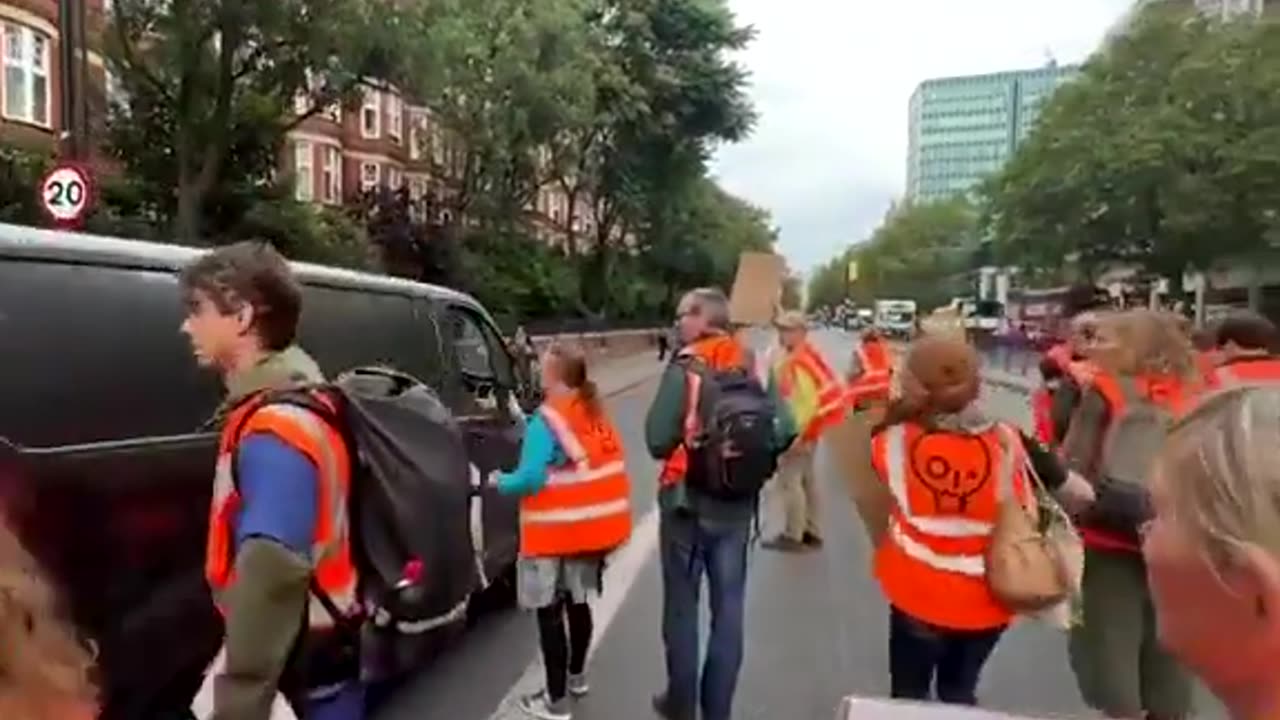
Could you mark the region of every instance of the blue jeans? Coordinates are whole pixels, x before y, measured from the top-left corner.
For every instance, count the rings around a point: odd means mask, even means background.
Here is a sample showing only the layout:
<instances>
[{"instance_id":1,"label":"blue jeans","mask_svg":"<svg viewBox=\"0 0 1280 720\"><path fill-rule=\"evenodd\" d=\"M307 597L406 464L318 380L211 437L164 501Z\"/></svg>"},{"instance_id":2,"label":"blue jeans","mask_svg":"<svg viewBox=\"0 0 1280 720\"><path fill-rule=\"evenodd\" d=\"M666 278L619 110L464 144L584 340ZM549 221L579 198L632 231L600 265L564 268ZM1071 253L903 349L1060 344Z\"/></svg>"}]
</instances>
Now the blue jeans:
<instances>
[{"instance_id":1,"label":"blue jeans","mask_svg":"<svg viewBox=\"0 0 1280 720\"><path fill-rule=\"evenodd\" d=\"M711 523L686 514L668 511L662 514L660 529L660 556L663 579L663 631L668 679L667 694L672 707L693 717L692 710L700 705L703 720L729 720L744 650L744 621L747 554L750 537L750 521ZM704 572L708 579L711 625L705 661L699 674L699 598Z\"/></svg>"}]
</instances>

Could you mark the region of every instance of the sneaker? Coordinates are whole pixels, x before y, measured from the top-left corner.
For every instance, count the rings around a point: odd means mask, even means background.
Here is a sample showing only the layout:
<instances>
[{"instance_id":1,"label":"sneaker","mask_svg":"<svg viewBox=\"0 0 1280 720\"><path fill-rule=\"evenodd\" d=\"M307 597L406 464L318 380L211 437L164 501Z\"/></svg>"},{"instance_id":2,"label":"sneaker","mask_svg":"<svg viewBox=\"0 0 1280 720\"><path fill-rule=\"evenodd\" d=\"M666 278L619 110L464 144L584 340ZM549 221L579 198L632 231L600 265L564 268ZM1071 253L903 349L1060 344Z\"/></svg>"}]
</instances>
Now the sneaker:
<instances>
[{"instance_id":1,"label":"sneaker","mask_svg":"<svg viewBox=\"0 0 1280 720\"><path fill-rule=\"evenodd\" d=\"M659 716L665 720L696 720L696 712L689 710L683 710L675 708L667 693L657 695L653 696L652 701L653 709Z\"/></svg>"},{"instance_id":2,"label":"sneaker","mask_svg":"<svg viewBox=\"0 0 1280 720\"><path fill-rule=\"evenodd\" d=\"M796 553L806 552L812 548L803 542L784 535L781 535L761 543L761 547L767 549L781 552Z\"/></svg>"},{"instance_id":3,"label":"sneaker","mask_svg":"<svg viewBox=\"0 0 1280 720\"><path fill-rule=\"evenodd\" d=\"M577 674L569 674L567 680L567 690L569 694L578 697L583 697L589 693L589 686L585 672Z\"/></svg>"},{"instance_id":4,"label":"sneaker","mask_svg":"<svg viewBox=\"0 0 1280 720\"><path fill-rule=\"evenodd\" d=\"M518 703L519 708L527 715L538 720L572 720L572 715L567 698L562 698L557 701L551 701L545 690L534 693L521 697Z\"/></svg>"},{"instance_id":5,"label":"sneaker","mask_svg":"<svg viewBox=\"0 0 1280 720\"><path fill-rule=\"evenodd\" d=\"M824 542L820 536L810 532L806 532L804 535L802 540L803 544L816 548L823 546Z\"/></svg>"}]
</instances>

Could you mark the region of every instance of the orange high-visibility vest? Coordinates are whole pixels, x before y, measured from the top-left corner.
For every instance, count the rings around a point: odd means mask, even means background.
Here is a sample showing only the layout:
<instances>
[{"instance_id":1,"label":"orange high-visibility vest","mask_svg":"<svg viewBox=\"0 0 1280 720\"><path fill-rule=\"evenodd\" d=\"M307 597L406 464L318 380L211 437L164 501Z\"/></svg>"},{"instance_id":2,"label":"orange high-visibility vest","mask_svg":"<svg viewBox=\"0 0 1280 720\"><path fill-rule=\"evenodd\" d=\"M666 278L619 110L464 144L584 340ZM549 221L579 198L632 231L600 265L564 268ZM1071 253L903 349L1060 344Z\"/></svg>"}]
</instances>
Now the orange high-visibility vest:
<instances>
[{"instance_id":1,"label":"orange high-visibility vest","mask_svg":"<svg viewBox=\"0 0 1280 720\"><path fill-rule=\"evenodd\" d=\"M1090 385L1101 394L1108 407L1108 425L1103 435L1096 467L1090 470L1101 477L1113 480L1124 474L1118 465L1113 471L1112 463L1124 459L1111 453L1132 452L1134 448L1150 447L1151 439L1126 437L1123 417L1138 403L1150 404L1163 409L1172 418L1176 418L1189 408L1199 389L1174 378L1146 375L1134 377L1119 377L1112 373L1095 368ZM1080 525L1079 531L1086 546L1105 550L1140 551L1140 545L1129 537L1106 529Z\"/></svg>"},{"instance_id":2,"label":"orange high-visibility vest","mask_svg":"<svg viewBox=\"0 0 1280 720\"><path fill-rule=\"evenodd\" d=\"M625 543L631 531L630 485L624 462L624 449L616 428L602 413L593 413L576 394L548 400L539 410L568 459L567 464L551 469L542 489L522 500L520 507L520 554L525 557L562 556L610 551Z\"/></svg>"},{"instance_id":3,"label":"orange high-visibility vest","mask_svg":"<svg viewBox=\"0 0 1280 720\"><path fill-rule=\"evenodd\" d=\"M306 456L316 468L319 480L318 509L311 550L314 580L341 613L351 613L356 606L357 576L350 550L348 507L351 472L348 450L340 433L309 410L288 404L262 404L255 398L242 403L228 416L220 439L208 533L205 573L216 600L235 583L235 563L234 528L240 514L242 499L233 481L232 466L240 440L253 434L267 433L275 436ZM336 623L319 598L311 595L307 614L311 628L330 628Z\"/></svg>"},{"instance_id":4,"label":"orange high-visibility vest","mask_svg":"<svg viewBox=\"0 0 1280 720\"><path fill-rule=\"evenodd\" d=\"M817 387L817 411L806 427L802 429L801 440L814 441L829 428L839 423L846 408L846 392L838 378L815 348L805 341L783 360L778 389L783 398L789 398L794 390L794 373L804 373L812 379Z\"/></svg>"},{"instance_id":5,"label":"orange high-visibility vest","mask_svg":"<svg viewBox=\"0 0 1280 720\"><path fill-rule=\"evenodd\" d=\"M848 388L848 404L855 405L864 400L887 400L890 396L892 377L892 361L885 343L878 339L873 341L862 341L856 350L862 372L859 376L853 379Z\"/></svg>"},{"instance_id":6,"label":"orange high-visibility vest","mask_svg":"<svg viewBox=\"0 0 1280 720\"><path fill-rule=\"evenodd\" d=\"M659 478L661 488L681 482L687 473L688 459L685 444L697 435L700 429L700 420L698 416L698 400L701 389L702 377L693 371L685 372L685 389L683 425L683 436L686 442L677 447L664 462ZM713 369L722 371L737 368L746 368L743 348L736 340L728 336L717 335L694 342L682 349L677 355L677 362L681 358L697 358Z\"/></svg>"},{"instance_id":7,"label":"orange high-visibility vest","mask_svg":"<svg viewBox=\"0 0 1280 720\"><path fill-rule=\"evenodd\" d=\"M1225 387L1244 384L1266 384L1280 382L1280 358L1274 357L1260 357L1255 359L1243 359L1227 363L1214 368L1211 378L1211 384L1215 387Z\"/></svg>"},{"instance_id":8,"label":"orange high-visibility vest","mask_svg":"<svg viewBox=\"0 0 1280 720\"><path fill-rule=\"evenodd\" d=\"M1037 439L1047 447L1052 447L1056 441L1056 430L1052 416L1052 396L1050 390L1045 387L1039 387L1031 394L1031 403L1033 419L1033 425Z\"/></svg>"},{"instance_id":9,"label":"orange high-visibility vest","mask_svg":"<svg viewBox=\"0 0 1280 720\"><path fill-rule=\"evenodd\" d=\"M913 617L941 627L960 630L985 630L1009 623L1014 614L993 596L986 581L986 558L1001 503L1007 499L1034 507L1025 469L1026 455L1017 431L998 424L979 434L932 431L915 422L891 425L872 439L872 460L879 476L887 484L894 501L887 535L875 552L875 571L889 603Z\"/></svg>"}]
</instances>

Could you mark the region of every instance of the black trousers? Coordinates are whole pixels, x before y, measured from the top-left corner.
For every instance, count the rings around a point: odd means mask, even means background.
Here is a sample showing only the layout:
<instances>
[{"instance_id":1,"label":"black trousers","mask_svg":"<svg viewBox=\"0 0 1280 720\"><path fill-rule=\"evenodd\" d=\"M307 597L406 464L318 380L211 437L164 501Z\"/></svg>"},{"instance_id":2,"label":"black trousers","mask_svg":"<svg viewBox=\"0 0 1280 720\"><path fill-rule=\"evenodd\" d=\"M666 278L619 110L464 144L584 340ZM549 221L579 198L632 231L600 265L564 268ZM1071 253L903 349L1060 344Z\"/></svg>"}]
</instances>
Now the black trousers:
<instances>
[{"instance_id":1,"label":"black trousers","mask_svg":"<svg viewBox=\"0 0 1280 720\"><path fill-rule=\"evenodd\" d=\"M936 683L936 698L941 702L962 705L977 705L976 690L983 667L1005 629L1001 627L983 631L965 631L942 628L919 620L895 608L891 608L889 648L892 698L931 701L931 691Z\"/></svg>"},{"instance_id":2,"label":"black trousers","mask_svg":"<svg viewBox=\"0 0 1280 720\"><path fill-rule=\"evenodd\" d=\"M593 621L589 605L585 603L577 604L568 602L562 597L558 597L552 604L536 611L540 643L546 675L548 697L552 702L557 701L566 696L567 675L583 673L593 633Z\"/></svg>"}]
</instances>

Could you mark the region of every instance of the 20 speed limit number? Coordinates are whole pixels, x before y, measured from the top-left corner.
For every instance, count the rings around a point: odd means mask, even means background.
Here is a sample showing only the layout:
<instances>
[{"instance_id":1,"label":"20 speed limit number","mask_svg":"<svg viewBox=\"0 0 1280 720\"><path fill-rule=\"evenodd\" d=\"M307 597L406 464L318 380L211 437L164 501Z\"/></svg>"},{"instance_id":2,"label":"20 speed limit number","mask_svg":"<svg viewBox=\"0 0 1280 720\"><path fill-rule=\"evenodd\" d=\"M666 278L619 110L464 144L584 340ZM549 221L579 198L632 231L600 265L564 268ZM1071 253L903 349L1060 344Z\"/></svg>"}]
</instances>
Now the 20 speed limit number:
<instances>
[{"instance_id":1,"label":"20 speed limit number","mask_svg":"<svg viewBox=\"0 0 1280 720\"><path fill-rule=\"evenodd\" d=\"M91 182L85 171L75 166L61 166L53 169L45 176L41 190L41 198L45 209L54 220L63 223L72 223L82 218L88 208L91 192Z\"/></svg>"}]
</instances>

